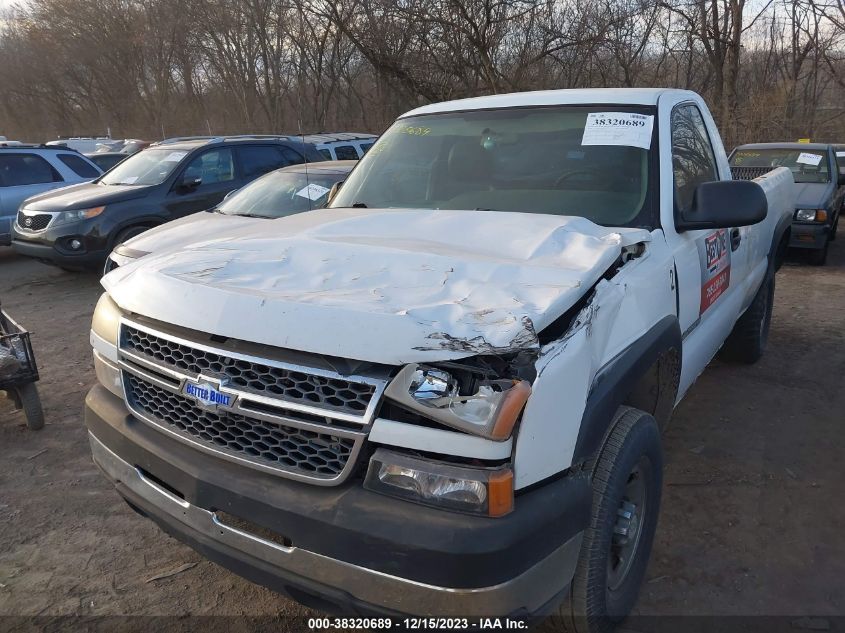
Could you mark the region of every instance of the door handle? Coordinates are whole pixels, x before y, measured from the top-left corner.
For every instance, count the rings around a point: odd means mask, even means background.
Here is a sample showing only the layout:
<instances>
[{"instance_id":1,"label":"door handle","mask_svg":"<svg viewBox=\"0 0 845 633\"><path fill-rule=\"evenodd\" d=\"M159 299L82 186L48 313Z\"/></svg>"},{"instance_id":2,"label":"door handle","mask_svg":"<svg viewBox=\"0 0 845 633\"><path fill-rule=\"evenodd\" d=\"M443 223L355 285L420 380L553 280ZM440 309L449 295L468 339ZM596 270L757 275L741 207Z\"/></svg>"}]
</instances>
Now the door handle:
<instances>
[{"instance_id":1,"label":"door handle","mask_svg":"<svg viewBox=\"0 0 845 633\"><path fill-rule=\"evenodd\" d=\"M730 235L731 250L736 251L739 247L742 239L740 231L738 228L732 228Z\"/></svg>"}]
</instances>

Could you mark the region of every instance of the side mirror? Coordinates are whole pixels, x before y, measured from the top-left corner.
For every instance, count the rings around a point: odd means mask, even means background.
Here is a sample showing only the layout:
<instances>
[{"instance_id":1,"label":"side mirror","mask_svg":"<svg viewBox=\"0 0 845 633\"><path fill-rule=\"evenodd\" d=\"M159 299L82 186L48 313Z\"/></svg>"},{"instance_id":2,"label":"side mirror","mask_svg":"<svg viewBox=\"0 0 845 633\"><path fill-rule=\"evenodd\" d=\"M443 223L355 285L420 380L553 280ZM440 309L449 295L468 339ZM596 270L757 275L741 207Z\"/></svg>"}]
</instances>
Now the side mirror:
<instances>
[{"instance_id":1,"label":"side mirror","mask_svg":"<svg viewBox=\"0 0 845 633\"><path fill-rule=\"evenodd\" d=\"M765 219L768 211L768 202L764 191L757 183L750 181L733 180L701 183L695 191L691 208L678 214L675 224L677 231L739 227L755 224Z\"/></svg>"},{"instance_id":2,"label":"side mirror","mask_svg":"<svg viewBox=\"0 0 845 633\"><path fill-rule=\"evenodd\" d=\"M198 176L193 176L186 174L182 176L182 177L178 184L178 188L183 191L188 191L197 188L202 182L202 178Z\"/></svg>"},{"instance_id":3,"label":"side mirror","mask_svg":"<svg viewBox=\"0 0 845 633\"><path fill-rule=\"evenodd\" d=\"M326 202L326 207L330 204L342 186L344 181L341 181L334 183L330 189Z\"/></svg>"}]
</instances>

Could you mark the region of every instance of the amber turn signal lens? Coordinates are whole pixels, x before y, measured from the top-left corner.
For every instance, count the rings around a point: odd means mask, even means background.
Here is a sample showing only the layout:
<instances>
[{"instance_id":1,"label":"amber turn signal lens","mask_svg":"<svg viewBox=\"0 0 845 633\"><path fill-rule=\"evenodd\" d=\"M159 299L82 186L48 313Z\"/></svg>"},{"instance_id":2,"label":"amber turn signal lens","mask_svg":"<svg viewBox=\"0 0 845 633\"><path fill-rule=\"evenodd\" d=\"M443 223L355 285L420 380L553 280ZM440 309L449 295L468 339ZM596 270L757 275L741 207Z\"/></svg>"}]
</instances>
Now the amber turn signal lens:
<instances>
[{"instance_id":1,"label":"amber turn signal lens","mask_svg":"<svg viewBox=\"0 0 845 633\"><path fill-rule=\"evenodd\" d=\"M514 504L513 479L513 472L510 470L504 470L491 474L488 481L488 514L492 517L499 517L508 514L513 510Z\"/></svg>"},{"instance_id":2,"label":"amber turn signal lens","mask_svg":"<svg viewBox=\"0 0 845 633\"><path fill-rule=\"evenodd\" d=\"M490 437L495 440L504 440L510 437L517 419L525 405L532 392L531 386L525 381L515 381L513 387L507 391L504 400L501 405L497 418Z\"/></svg>"}]
</instances>

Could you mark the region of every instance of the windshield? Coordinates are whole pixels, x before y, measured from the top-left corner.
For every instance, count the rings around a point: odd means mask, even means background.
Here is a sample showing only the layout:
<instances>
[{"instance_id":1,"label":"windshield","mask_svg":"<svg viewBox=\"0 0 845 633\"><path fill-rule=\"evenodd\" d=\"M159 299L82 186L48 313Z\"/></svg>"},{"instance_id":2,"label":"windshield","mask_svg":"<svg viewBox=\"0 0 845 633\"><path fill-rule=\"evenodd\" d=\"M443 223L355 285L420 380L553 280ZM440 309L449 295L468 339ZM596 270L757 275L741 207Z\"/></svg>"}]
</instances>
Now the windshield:
<instances>
[{"instance_id":1,"label":"windshield","mask_svg":"<svg viewBox=\"0 0 845 633\"><path fill-rule=\"evenodd\" d=\"M581 216L600 224L613 226L650 224L639 215L648 208L650 150L655 109L615 105L517 108L458 112L405 118L396 122L369 151L332 202L331 207L360 206L386 208L485 210Z\"/></svg>"},{"instance_id":2,"label":"windshield","mask_svg":"<svg viewBox=\"0 0 845 633\"><path fill-rule=\"evenodd\" d=\"M107 185L156 185L164 182L189 152L182 150L157 148L144 150L133 155L123 161L101 178L100 182Z\"/></svg>"},{"instance_id":3,"label":"windshield","mask_svg":"<svg viewBox=\"0 0 845 633\"><path fill-rule=\"evenodd\" d=\"M345 174L337 173L309 172L306 179L306 173L276 171L266 175L244 187L227 199L217 207L217 211L224 214L271 218L278 218L325 206L332 185L344 179Z\"/></svg>"},{"instance_id":4,"label":"windshield","mask_svg":"<svg viewBox=\"0 0 845 633\"><path fill-rule=\"evenodd\" d=\"M771 149L740 149L734 152L730 160L731 166L744 167L788 167L792 172L795 183L825 183L830 181L829 169L826 150L773 148Z\"/></svg>"}]
</instances>

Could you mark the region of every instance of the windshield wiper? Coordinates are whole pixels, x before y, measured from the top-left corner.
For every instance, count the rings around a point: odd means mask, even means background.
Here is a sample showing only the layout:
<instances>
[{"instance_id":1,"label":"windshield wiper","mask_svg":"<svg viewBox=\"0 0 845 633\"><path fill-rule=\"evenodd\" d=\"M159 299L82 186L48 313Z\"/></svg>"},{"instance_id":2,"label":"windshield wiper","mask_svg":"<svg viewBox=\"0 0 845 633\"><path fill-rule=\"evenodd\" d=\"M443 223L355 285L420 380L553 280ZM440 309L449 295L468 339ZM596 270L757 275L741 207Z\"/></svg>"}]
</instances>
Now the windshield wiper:
<instances>
[{"instance_id":1,"label":"windshield wiper","mask_svg":"<svg viewBox=\"0 0 845 633\"><path fill-rule=\"evenodd\" d=\"M367 204L363 202L355 202L350 206L353 208L368 208Z\"/></svg>"}]
</instances>

